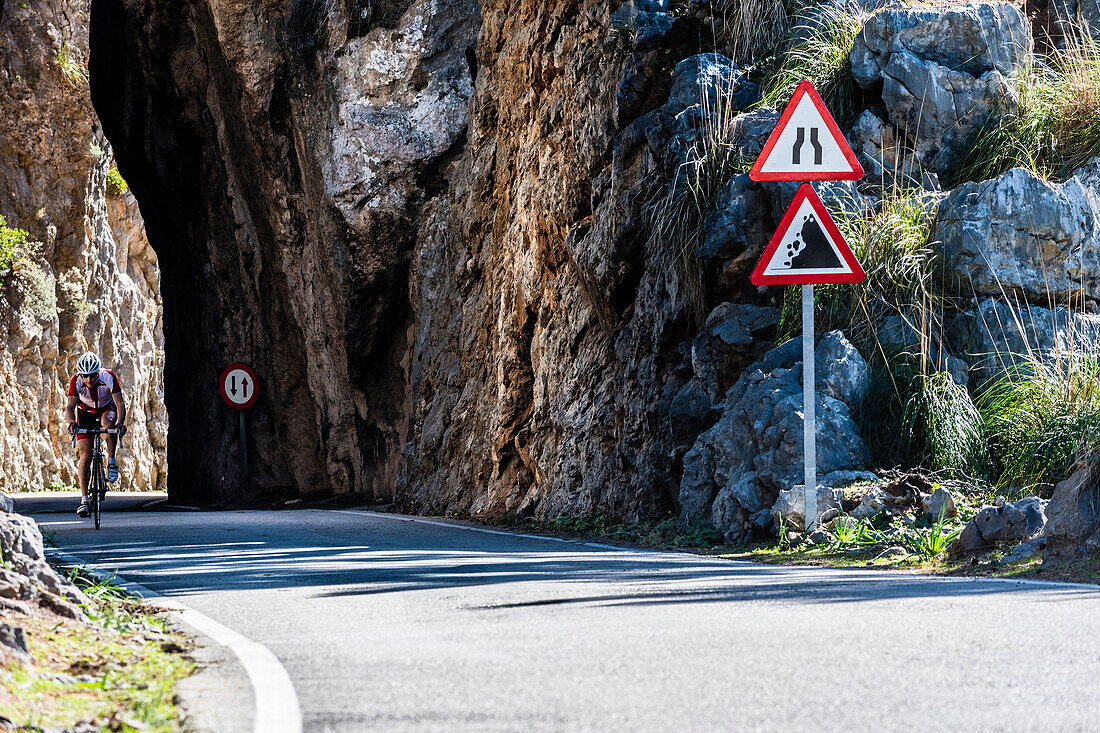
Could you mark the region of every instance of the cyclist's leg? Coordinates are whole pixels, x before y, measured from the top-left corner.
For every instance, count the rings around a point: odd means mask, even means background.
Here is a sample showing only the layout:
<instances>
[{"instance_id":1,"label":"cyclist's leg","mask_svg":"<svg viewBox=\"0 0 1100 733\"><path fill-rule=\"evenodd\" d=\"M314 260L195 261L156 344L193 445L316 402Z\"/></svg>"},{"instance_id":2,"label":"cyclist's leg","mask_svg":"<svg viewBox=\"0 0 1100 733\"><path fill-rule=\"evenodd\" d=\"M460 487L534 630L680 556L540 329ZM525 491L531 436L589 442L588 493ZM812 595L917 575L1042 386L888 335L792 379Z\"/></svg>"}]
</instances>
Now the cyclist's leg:
<instances>
[{"instance_id":1,"label":"cyclist's leg","mask_svg":"<svg viewBox=\"0 0 1100 733\"><path fill-rule=\"evenodd\" d=\"M82 502L86 501L90 467L92 441L85 439L77 439L78 457L78 482L82 497Z\"/></svg>"},{"instance_id":2,"label":"cyclist's leg","mask_svg":"<svg viewBox=\"0 0 1100 733\"><path fill-rule=\"evenodd\" d=\"M113 429L117 420L117 413L112 409L107 409L100 417L100 421L102 429ZM107 455L110 460L114 460L117 443L117 435L110 434L105 436L107 447Z\"/></svg>"}]
</instances>

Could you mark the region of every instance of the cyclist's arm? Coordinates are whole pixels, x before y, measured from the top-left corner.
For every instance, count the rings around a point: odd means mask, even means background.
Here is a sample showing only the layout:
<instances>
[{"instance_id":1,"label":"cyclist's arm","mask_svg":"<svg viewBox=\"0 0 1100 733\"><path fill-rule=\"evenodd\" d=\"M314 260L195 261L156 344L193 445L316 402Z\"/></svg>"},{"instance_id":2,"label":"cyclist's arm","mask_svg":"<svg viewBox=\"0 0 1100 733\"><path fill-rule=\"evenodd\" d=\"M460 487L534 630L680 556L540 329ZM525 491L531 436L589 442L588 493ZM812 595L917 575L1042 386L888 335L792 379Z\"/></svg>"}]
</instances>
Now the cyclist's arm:
<instances>
[{"instance_id":1,"label":"cyclist's arm","mask_svg":"<svg viewBox=\"0 0 1100 733\"><path fill-rule=\"evenodd\" d=\"M126 413L126 409L121 392L115 392L112 396L116 408L117 414L116 427L125 424Z\"/></svg>"},{"instance_id":2,"label":"cyclist's arm","mask_svg":"<svg viewBox=\"0 0 1100 733\"><path fill-rule=\"evenodd\" d=\"M68 397L68 401L65 412L66 420L66 424L76 422L75 409L78 403L78 397L70 395Z\"/></svg>"}]
</instances>

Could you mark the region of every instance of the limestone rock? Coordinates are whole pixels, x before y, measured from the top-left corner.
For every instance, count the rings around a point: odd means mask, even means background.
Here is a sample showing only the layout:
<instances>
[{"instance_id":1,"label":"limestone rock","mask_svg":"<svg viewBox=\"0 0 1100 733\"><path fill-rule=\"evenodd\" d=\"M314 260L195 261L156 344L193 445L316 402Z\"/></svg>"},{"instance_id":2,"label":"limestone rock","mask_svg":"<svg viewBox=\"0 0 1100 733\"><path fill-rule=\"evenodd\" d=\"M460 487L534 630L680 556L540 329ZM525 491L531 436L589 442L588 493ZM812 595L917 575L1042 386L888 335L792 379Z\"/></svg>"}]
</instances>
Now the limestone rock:
<instances>
[{"instance_id":1,"label":"limestone rock","mask_svg":"<svg viewBox=\"0 0 1100 733\"><path fill-rule=\"evenodd\" d=\"M1007 78L1025 64L1032 50L1030 27L1022 11L1009 3L979 2L944 8L887 8L871 16L856 41L851 55L852 75L864 89L879 88L891 122L911 136L919 160L934 173L946 170L956 146L992 116L1014 109L1015 99Z\"/></svg>"},{"instance_id":2,"label":"limestone rock","mask_svg":"<svg viewBox=\"0 0 1100 733\"><path fill-rule=\"evenodd\" d=\"M1043 305L1080 301L1082 295L1091 299L1100 298L1100 246L1097 239L1097 223L1100 218L1100 194L1082 173L1063 184L1050 184L1023 169L1014 169L992 181L963 184L942 202L937 215L936 236L944 251L948 265L963 286L980 296L998 296L1016 294L1032 304Z\"/></svg>"},{"instance_id":3,"label":"limestone rock","mask_svg":"<svg viewBox=\"0 0 1100 733\"><path fill-rule=\"evenodd\" d=\"M689 524L710 518L732 544L742 541L751 530L751 518L761 511L770 509L781 493L802 479L802 402L800 342L792 341L768 352L757 363L747 368L735 385L726 393L721 420L700 436L684 459L684 472L680 487L681 522ZM867 459L866 448L851 417L851 411L866 389L866 365L840 332L831 332L820 339L814 356L821 387L817 394L818 467L823 479L834 473L864 466Z\"/></svg>"},{"instance_id":4,"label":"limestone rock","mask_svg":"<svg viewBox=\"0 0 1100 733\"><path fill-rule=\"evenodd\" d=\"M0 512L7 512L9 513L14 512L14 501L6 494L0 491Z\"/></svg>"},{"instance_id":5,"label":"limestone rock","mask_svg":"<svg viewBox=\"0 0 1100 733\"><path fill-rule=\"evenodd\" d=\"M0 549L8 567L0 580L5 585L16 588L19 592L16 600L33 600L46 593L65 599L67 603L80 604L90 603L87 597L70 582L56 573L46 561L42 536L36 523L31 519L18 514L2 513L0 517Z\"/></svg>"},{"instance_id":6,"label":"limestone rock","mask_svg":"<svg viewBox=\"0 0 1100 733\"><path fill-rule=\"evenodd\" d=\"M0 213L10 226L25 230L40 247L19 251L0 299L0 372L9 376L0 382L0 472L5 490L40 490L52 484L76 485L75 453L62 420L68 383L81 352L93 350L120 376L128 409L128 436L121 442L122 490L165 488L167 455L154 436L168 423L163 401L163 348L158 263L145 237L143 222L132 194L109 190L107 176L115 161L91 105L89 85L82 71L88 56L89 0L47 1L31 5L8 3L0 29L0 45L4 50L4 69L0 73L0 114L7 123L0 128Z\"/></svg>"},{"instance_id":7,"label":"limestone rock","mask_svg":"<svg viewBox=\"0 0 1100 733\"><path fill-rule=\"evenodd\" d=\"M2 647L24 664L29 664L31 661L25 633L22 628L6 623L0 623L0 647Z\"/></svg>"},{"instance_id":8,"label":"limestone rock","mask_svg":"<svg viewBox=\"0 0 1100 733\"><path fill-rule=\"evenodd\" d=\"M1100 483L1096 478L1096 470L1090 462L1078 468L1068 479L1057 484L1053 495L1047 507L1048 520L1044 534L1048 542L1046 557L1072 559L1084 556L1095 556L1100 554Z\"/></svg>"},{"instance_id":9,"label":"limestone rock","mask_svg":"<svg viewBox=\"0 0 1100 733\"><path fill-rule=\"evenodd\" d=\"M773 341L780 314L778 308L729 303L719 304L709 315L702 331L692 342L691 359L695 377L705 385L712 401L717 402L731 385L731 376L739 374L742 368L760 356Z\"/></svg>"},{"instance_id":10,"label":"limestone rock","mask_svg":"<svg viewBox=\"0 0 1100 733\"><path fill-rule=\"evenodd\" d=\"M948 324L949 337L955 348L971 363L976 384L983 384L989 379L1004 373L1024 360L1032 358L1053 363L1079 353L1095 352L1100 346L1100 316L1080 313L1061 306L1052 310L1039 306L985 298L973 310L955 315Z\"/></svg>"},{"instance_id":11,"label":"limestone rock","mask_svg":"<svg viewBox=\"0 0 1100 733\"><path fill-rule=\"evenodd\" d=\"M936 489L933 493L922 500L922 512L936 522L957 516L957 508L953 497L949 491L941 487Z\"/></svg>"},{"instance_id":12,"label":"limestone rock","mask_svg":"<svg viewBox=\"0 0 1100 733\"><path fill-rule=\"evenodd\" d=\"M999 560L999 564L1004 565L1009 565L1028 561L1033 559L1041 553L1047 545L1047 538L1043 536L1039 536L1023 542L1022 542Z\"/></svg>"},{"instance_id":13,"label":"limestone rock","mask_svg":"<svg viewBox=\"0 0 1100 733\"><path fill-rule=\"evenodd\" d=\"M950 547L949 551L954 554L981 549L1003 543L1024 541L1036 536L1043 530L1047 520L1045 512L1047 502L1037 497L1028 497L1013 503L1009 503L999 507L989 506L982 507Z\"/></svg>"},{"instance_id":14,"label":"limestone rock","mask_svg":"<svg viewBox=\"0 0 1100 733\"><path fill-rule=\"evenodd\" d=\"M798 484L780 492L771 510L771 514L775 525L782 523L789 527L804 529L806 511L805 484ZM816 500L819 523L830 512L839 508L843 497L843 492L839 489L831 489L822 485L817 488Z\"/></svg>"}]
</instances>

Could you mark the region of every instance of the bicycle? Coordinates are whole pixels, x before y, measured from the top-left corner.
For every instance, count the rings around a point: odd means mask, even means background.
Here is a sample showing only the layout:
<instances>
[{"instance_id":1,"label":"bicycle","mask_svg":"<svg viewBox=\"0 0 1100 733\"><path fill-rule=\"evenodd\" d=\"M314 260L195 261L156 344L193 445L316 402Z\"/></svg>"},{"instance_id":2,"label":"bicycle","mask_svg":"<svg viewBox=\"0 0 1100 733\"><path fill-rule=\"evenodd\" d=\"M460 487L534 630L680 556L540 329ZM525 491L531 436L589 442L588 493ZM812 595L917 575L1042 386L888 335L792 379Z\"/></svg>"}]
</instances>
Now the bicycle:
<instances>
[{"instance_id":1,"label":"bicycle","mask_svg":"<svg viewBox=\"0 0 1100 733\"><path fill-rule=\"evenodd\" d=\"M95 528L99 530L101 523L101 505L107 491L107 483L104 464L104 455L101 442L101 435L111 434L118 435L120 431L116 428L106 429L77 429L73 434L73 446L76 447L77 435L93 435L93 442L89 474L87 490L87 499L90 516L94 519Z\"/></svg>"}]
</instances>

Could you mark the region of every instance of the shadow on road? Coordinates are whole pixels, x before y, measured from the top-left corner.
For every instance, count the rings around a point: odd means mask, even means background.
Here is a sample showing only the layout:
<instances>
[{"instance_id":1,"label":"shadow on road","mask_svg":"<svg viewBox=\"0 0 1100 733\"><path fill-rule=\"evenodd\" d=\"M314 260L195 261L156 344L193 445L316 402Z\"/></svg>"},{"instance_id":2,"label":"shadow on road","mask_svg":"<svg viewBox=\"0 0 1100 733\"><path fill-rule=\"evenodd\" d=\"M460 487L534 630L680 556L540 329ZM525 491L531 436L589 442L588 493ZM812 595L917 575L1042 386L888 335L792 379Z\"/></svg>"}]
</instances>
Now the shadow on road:
<instances>
[{"instance_id":1,"label":"shadow on road","mask_svg":"<svg viewBox=\"0 0 1100 733\"><path fill-rule=\"evenodd\" d=\"M530 602L483 605L476 610L508 609L525 606L578 604L610 606L777 600L800 604L880 601L886 599L965 596L1012 593L1048 594L1062 600L1072 595L1100 599L1100 590L982 580L933 578L865 570L848 571L759 565L674 553L644 553L595 548L578 544L465 531L384 517L342 516L336 519L328 512L232 512L179 515L131 515L147 519L148 528L111 528L95 533L78 522L39 517L44 526L56 533L62 548L102 567L117 568L120 575L166 594L196 594L214 591L283 588L317 588L317 599L483 586L504 588L511 584L556 581L551 597Z\"/></svg>"}]
</instances>

